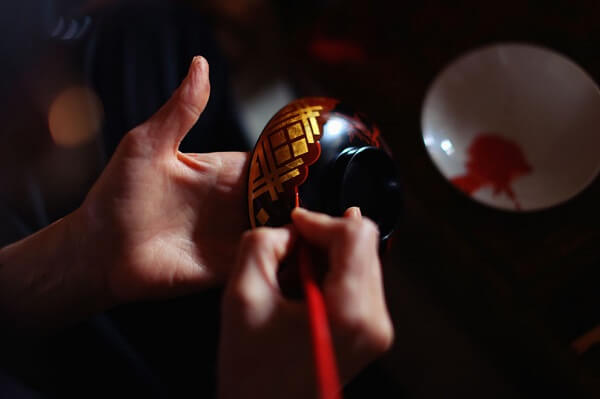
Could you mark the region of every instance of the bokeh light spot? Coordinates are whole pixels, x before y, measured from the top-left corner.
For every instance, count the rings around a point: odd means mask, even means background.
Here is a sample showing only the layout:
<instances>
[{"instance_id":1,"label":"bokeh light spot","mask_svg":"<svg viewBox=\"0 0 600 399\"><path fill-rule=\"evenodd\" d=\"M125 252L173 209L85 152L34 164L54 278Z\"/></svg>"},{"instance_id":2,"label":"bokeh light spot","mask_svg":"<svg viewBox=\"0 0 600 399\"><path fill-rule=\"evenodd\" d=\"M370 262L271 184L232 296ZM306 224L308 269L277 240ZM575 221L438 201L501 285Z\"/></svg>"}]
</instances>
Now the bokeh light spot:
<instances>
[{"instance_id":1,"label":"bokeh light spot","mask_svg":"<svg viewBox=\"0 0 600 399\"><path fill-rule=\"evenodd\" d=\"M87 87L76 86L67 88L59 93L50 106L48 114L48 122L50 133L54 141L58 146L70 148L76 147L92 140L98 133L101 126L103 115L103 108L100 100L93 90Z\"/></svg>"}]
</instances>

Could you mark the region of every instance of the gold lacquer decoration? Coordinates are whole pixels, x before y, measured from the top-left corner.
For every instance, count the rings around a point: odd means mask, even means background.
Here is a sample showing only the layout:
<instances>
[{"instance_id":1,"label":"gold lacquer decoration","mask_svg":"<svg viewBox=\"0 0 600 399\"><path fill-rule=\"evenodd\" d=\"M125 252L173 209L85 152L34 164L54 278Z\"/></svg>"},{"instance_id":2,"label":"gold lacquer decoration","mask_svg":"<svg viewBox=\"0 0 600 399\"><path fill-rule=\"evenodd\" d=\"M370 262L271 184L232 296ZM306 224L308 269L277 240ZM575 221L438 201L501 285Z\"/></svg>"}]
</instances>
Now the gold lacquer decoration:
<instances>
[{"instance_id":1,"label":"gold lacquer decoration","mask_svg":"<svg viewBox=\"0 0 600 399\"><path fill-rule=\"evenodd\" d=\"M294 205L297 186L304 182L308 173L308 166L317 161L321 153L319 142L322 123L319 122L322 113L331 110L337 102L327 99L311 98L294 101L277 113L269 122L263 131L255 148L250 164L248 194L250 220L252 227L268 225L276 226L284 223ZM285 206L281 207L280 201L284 201Z\"/></svg>"}]
</instances>

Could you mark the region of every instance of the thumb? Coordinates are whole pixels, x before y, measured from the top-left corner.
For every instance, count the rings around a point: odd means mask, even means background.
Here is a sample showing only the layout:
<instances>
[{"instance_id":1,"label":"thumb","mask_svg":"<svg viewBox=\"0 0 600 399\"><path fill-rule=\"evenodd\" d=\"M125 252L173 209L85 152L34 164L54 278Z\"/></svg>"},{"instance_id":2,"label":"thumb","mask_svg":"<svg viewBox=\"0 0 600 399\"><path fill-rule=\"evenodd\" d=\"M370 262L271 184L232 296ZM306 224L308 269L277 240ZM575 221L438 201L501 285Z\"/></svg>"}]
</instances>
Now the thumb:
<instances>
[{"instance_id":1,"label":"thumb","mask_svg":"<svg viewBox=\"0 0 600 399\"><path fill-rule=\"evenodd\" d=\"M149 137L154 140L154 147L165 153L174 153L178 150L179 144L196 122L206 106L210 94L209 67L206 59L201 56L196 56L192 60L187 76L171 97L142 127L147 130Z\"/></svg>"}]
</instances>

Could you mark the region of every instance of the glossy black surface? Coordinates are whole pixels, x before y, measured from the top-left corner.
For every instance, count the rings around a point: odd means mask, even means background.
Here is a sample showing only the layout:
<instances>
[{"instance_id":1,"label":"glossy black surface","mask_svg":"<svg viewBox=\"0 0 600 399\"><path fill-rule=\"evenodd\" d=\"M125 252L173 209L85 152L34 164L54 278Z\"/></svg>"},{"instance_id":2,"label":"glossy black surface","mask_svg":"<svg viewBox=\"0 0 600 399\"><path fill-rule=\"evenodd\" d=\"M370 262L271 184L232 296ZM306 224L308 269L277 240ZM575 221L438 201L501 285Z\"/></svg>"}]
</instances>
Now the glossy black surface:
<instances>
[{"instance_id":1,"label":"glossy black surface","mask_svg":"<svg viewBox=\"0 0 600 399\"><path fill-rule=\"evenodd\" d=\"M378 225L382 242L390 237L398 223L402 205L401 196L401 186L394 162L389 153L385 150L377 129L365 116L354 112L346 106L339 104L332 110L324 114L325 121L322 127L322 136L320 140L321 154L317 162L310 166L307 180L298 187L300 202L302 207L340 217L348 207L359 206L363 215L371 219Z\"/></svg>"}]
</instances>

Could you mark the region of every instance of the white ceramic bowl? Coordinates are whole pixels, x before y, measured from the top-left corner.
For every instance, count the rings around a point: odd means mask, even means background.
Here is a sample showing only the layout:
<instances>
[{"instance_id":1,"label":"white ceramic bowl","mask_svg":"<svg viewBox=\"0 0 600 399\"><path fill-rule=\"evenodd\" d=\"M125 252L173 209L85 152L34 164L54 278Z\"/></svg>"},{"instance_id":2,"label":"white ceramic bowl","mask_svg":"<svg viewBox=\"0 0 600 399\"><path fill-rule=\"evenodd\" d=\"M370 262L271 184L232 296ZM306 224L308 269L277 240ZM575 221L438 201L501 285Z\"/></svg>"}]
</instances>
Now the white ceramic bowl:
<instances>
[{"instance_id":1,"label":"white ceramic bowl","mask_svg":"<svg viewBox=\"0 0 600 399\"><path fill-rule=\"evenodd\" d=\"M457 187L480 202L501 209L526 211L547 208L570 199L591 183L600 170L600 92L597 85L585 71L564 56L546 48L521 44L501 44L478 49L457 59L438 75L427 93L422 112L422 132L425 145L432 159L443 175Z\"/></svg>"}]
</instances>

